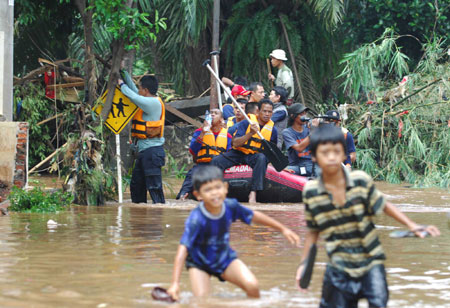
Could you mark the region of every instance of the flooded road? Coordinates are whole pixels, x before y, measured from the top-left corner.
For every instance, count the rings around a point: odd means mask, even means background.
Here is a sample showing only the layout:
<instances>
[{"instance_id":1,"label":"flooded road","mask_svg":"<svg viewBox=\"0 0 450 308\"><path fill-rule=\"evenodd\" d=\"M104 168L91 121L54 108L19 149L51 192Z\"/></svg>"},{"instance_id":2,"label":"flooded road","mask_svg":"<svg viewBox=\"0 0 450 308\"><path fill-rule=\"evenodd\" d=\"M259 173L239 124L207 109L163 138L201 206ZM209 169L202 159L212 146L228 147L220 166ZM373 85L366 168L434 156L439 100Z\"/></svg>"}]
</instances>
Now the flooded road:
<instances>
[{"instance_id":1,"label":"flooded road","mask_svg":"<svg viewBox=\"0 0 450 308\"><path fill-rule=\"evenodd\" d=\"M310 291L306 294L299 293L294 284L294 275L300 259L300 249L291 246L280 234L262 226L248 226L238 222L232 226L231 244L241 258L255 274L260 283L262 299L254 300L246 299L243 291L228 283L221 283L216 279L212 279L213 296L201 302L192 298L187 272L183 271L181 283L181 303L170 306L153 301L149 292L155 286L169 287L171 277L173 260L184 225L184 221L196 203L171 201L165 206L146 206L109 204L103 207L74 207L68 212L56 214L14 214L0 218L0 307L221 307L318 307L323 273L327 259L321 242ZM390 239L388 233L400 226L385 214L377 220L378 232L388 259L386 263L390 293L389 307L450 307L450 239L447 213L450 209L450 193L437 189L419 189L379 183L378 187L396 204L418 223L438 225L442 233L440 238L416 239ZM289 226L303 238L306 231L302 205L292 204L260 204L251 208L261 210ZM47 226L49 218L58 221L58 226ZM359 307L368 307L364 301Z\"/></svg>"}]
</instances>

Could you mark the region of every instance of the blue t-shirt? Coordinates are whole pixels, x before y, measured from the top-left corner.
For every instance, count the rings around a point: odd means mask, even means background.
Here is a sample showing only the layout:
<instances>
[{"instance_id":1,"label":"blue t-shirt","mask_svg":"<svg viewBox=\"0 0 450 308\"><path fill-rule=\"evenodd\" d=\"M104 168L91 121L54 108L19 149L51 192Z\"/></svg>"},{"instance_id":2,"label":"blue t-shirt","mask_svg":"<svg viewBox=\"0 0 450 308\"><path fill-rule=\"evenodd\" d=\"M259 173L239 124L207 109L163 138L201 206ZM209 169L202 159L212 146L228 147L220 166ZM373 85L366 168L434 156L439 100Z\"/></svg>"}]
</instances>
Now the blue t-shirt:
<instances>
[{"instance_id":1,"label":"blue t-shirt","mask_svg":"<svg viewBox=\"0 0 450 308\"><path fill-rule=\"evenodd\" d=\"M243 206L235 199L230 199L226 198L222 206L222 210L220 214L216 216L207 211L202 201L190 214L185 223L185 230L179 243L187 248L189 256L195 264L207 269L212 272L222 274L228 266L237 256L236 252L229 246L229 232L231 224L238 219L247 224L251 223L253 216L253 211Z\"/></svg>"},{"instance_id":2,"label":"blue t-shirt","mask_svg":"<svg viewBox=\"0 0 450 308\"><path fill-rule=\"evenodd\" d=\"M234 137L234 138L241 137L245 135L248 127L249 126L249 122L246 120L244 120L234 125L236 127L236 131ZM271 138L270 140L271 142L276 144L277 142L278 135L276 127L274 125L272 132ZM264 127L260 125L260 130Z\"/></svg>"},{"instance_id":3,"label":"blue t-shirt","mask_svg":"<svg viewBox=\"0 0 450 308\"><path fill-rule=\"evenodd\" d=\"M289 165L294 165L298 164L302 160L311 160L309 145L302 151L303 155L300 159L299 154L296 150L292 148L292 146L298 144L303 140L309 136L310 130L305 124L302 133L296 131L291 127L284 129L282 133L285 145L288 150L288 155Z\"/></svg>"},{"instance_id":4,"label":"blue t-shirt","mask_svg":"<svg viewBox=\"0 0 450 308\"><path fill-rule=\"evenodd\" d=\"M202 146L202 143L197 140L202 131L202 128L200 128L195 131L191 140L189 151L192 155L197 155L200 150ZM226 151L230 150L232 147L232 137L228 132L227 137L227 146ZM213 132L216 140L218 135L219 135L220 131L218 132Z\"/></svg>"},{"instance_id":5,"label":"blue t-shirt","mask_svg":"<svg viewBox=\"0 0 450 308\"><path fill-rule=\"evenodd\" d=\"M344 162L344 164L351 164L350 153L356 152L353 135L349 132L347 132L346 143L346 150L347 158Z\"/></svg>"},{"instance_id":6,"label":"blue t-shirt","mask_svg":"<svg viewBox=\"0 0 450 308\"><path fill-rule=\"evenodd\" d=\"M223 106L222 111L223 117L226 122L229 116L230 117L235 116L233 106L229 104L227 104Z\"/></svg>"}]
</instances>

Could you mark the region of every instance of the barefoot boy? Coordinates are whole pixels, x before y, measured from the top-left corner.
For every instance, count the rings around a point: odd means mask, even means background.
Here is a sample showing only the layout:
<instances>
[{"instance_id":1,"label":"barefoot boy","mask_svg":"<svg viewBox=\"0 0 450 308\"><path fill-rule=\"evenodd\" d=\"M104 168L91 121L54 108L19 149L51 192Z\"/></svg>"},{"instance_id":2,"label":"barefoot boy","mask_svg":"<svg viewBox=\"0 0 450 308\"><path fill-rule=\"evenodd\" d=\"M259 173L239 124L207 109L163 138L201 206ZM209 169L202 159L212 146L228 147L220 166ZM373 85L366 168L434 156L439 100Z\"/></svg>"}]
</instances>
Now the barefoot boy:
<instances>
[{"instance_id":1,"label":"barefoot boy","mask_svg":"<svg viewBox=\"0 0 450 308\"><path fill-rule=\"evenodd\" d=\"M185 228L175 259L172 280L172 284L168 290L173 299L178 300L179 294L179 282L182 269L185 262L189 273L192 290L195 296L204 296L208 294L210 289L210 276L214 276L223 281L228 281L242 288L249 297L259 297L258 281L246 265L237 257L236 253L229 245L229 232L231 224L238 219L248 224L253 223L258 223L269 226L279 231L293 244L299 245L299 237L292 231L280 223L264 214L257 211L253 211L243 206L234 199L226 199L228 185L223 180L223 172L215 166L206 166L197 169L193 176L194 195L198 200L202 200L198 207L193 210L185 223Z\"/></svg>"},{"instance_id":2,"label":"barefoot boy","mask_svg":"<svg viewBox=\"0 0 450 308\"><path fill-rule=\"evenodd\" d=\"M370 308L379 307L386 307L388 299L388 291L384 266L385 256L378 238L373 221L374 216L383 212L409 228L422 238L424 227L418 225L408 218L389 202L385 200L384 196L376 189L370 176L361 171L350 172L341 164L346 158L345 139L340 128L325 124L312 132L310 139L310 148L313 159L322 168L322 174L320 178L308 182L303 191L303 198L305 205L305 214L308 230L305 241L302 257L302 262L297 271L296 279L298 285L303 266L303 262L307 257L311 245L317 241L319 233L325 241L325 248L330 259L325 272L322 289L321 308L330 307L357 307L359 298L367 298ZM432 225L424 229L431 235L436 236L440 234L438 229Z\"/></svg>"}]
</instances>

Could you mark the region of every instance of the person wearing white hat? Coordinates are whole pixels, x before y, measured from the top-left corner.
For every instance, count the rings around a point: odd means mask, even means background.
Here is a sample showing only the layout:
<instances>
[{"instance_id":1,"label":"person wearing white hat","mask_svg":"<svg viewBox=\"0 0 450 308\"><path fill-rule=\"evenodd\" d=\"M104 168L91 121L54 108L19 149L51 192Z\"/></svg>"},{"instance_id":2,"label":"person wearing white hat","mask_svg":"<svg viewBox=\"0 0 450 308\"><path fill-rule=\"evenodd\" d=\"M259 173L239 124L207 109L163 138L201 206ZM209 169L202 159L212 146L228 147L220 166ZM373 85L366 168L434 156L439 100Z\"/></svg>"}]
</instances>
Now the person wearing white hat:
<instances>
[{"instance_id":1,"label":"person wearing white hat","mask_svg":"<svg viewBox=\"0 0 450 308\"><path fill-rule=\"evenodd\" d=\"M271 62L272 66L278 69L277 77L269 73L267 78L272 81L275 81L275 85L283 87L288 91L288 100L292 100L294 96L294 81L292 72L290 68L289 69L285 63L287 59L285 51L281 49L274 49L270 54Z\"/></svg>"}]
</instances>

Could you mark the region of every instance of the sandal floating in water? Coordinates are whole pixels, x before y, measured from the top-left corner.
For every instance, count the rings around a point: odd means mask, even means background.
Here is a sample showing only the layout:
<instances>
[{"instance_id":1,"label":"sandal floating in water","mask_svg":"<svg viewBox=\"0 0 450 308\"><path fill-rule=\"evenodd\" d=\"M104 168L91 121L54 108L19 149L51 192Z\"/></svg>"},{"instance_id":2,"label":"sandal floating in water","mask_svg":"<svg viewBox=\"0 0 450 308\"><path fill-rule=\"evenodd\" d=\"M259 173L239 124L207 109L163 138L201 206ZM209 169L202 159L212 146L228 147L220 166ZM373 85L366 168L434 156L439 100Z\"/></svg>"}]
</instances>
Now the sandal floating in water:
<instances>
[{"instance_id":1,"label":"sandal floating in water","mask_svg":"<svg viewBox=\"0 0 450 308\"><path fill-rule=\"evenodd\" d=\"M154 287L151 294L153 299L159 301L173 303L176 301L168 294L166 289L159 287Z\"/></svg>"}]
</instances>

